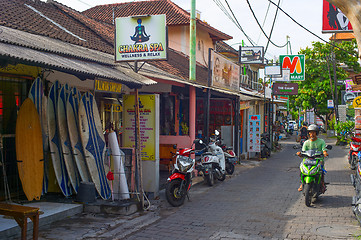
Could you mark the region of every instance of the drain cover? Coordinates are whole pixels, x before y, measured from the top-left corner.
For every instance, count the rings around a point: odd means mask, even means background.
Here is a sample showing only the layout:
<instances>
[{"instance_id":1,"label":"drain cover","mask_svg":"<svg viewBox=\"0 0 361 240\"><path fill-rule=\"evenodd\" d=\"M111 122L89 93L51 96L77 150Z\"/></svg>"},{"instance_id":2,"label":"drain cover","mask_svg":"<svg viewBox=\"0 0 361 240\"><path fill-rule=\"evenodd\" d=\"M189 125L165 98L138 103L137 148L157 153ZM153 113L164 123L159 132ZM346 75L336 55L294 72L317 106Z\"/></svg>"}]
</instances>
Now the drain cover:
<instances>
[{"instance_id":1,"label":"drain cover","mask_svg":"<svg viewBox=\"0 0 361 240\"><path fill-rule=\"evenodd\" d=\"M334 225L332 226L323 226L315 228L317 236L318 235L342 239L348 239L354 235L359 231L359 227L354 226Z\"/></svg>"}]
</instances>

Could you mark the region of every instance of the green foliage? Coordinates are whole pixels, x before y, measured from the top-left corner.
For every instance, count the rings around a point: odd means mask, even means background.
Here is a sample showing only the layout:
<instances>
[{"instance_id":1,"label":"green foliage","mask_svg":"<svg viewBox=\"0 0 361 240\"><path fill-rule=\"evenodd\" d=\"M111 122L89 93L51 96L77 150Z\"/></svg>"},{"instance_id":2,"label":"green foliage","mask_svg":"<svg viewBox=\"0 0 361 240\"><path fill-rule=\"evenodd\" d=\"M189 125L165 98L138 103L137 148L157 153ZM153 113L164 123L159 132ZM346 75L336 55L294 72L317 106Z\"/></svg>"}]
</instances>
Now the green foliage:
<instances>
[{"instance_id":1,"label":"green foliage","mask_svg":"<svg viewBox=\"0 0 361 240\"><path fill-rule=\"evenodd\" d=\"M338 142L345 142L347 141L347 137L348 133L353 131L355 124L355 122L354 121L350 121L342 122L341 121L336 124L335 129L337 133L337 136Z\"/></svg>"},{"instance_id":2,"label":"green foliage","mask_svg":"<svg viewBox=\"0 0 361 240\"><path fill-rule=\"evenodd\" d=\"M335 130L336 120L337 119L333 118L328 122L328 130Z\"/></svg>"},{"instance_id":3,"label":"green foliage","mask_svg":"<svg viewBox=\"0 0 361 240\"><path fill-rule=\"evenodd\" d=\"M314 109L315 114L324 122L329 121L334 109L327 109L327 100L333 99L332 92L334 91L333 78L333 69L332 52L334 52L336 65L336 76L337 80L346 80L349 76L344 66L347 66L348 69L352 69L355 73L359 73L361 71L361 67L357 61L357 46L356 41L345 42L339 43L334 44L356 55L351 55L348 53L332 46L318 42L312 42L312 48L301 49L299 53L305 55L305 81L299 81L299 94L291 97L290 108L294 109L298 108L305 109ZM337 86L337 91L341 97L341 88L344 86ZM321 116L326 115L326 120Z\"/></svg>"}]
</instances>

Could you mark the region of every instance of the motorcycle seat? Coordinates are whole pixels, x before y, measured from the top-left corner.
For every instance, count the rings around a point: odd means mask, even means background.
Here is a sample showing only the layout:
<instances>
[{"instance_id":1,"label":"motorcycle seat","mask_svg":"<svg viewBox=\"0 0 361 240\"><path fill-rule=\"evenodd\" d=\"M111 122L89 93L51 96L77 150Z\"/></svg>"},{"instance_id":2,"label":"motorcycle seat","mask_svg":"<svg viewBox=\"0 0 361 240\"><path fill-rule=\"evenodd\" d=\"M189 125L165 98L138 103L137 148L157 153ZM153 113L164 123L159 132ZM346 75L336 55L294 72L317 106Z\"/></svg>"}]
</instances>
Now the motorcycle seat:
<instances>
[{"instance_id":1,"label":"motorcycle seat","mask_svg":"<svg viewBox=\"0 0 361 240\"><path fill-rule=\"evenodd\" d=\"M206 152L202 154L203 156L212 155L214 155L210 152Z\"/></svg>"}]
</instances>

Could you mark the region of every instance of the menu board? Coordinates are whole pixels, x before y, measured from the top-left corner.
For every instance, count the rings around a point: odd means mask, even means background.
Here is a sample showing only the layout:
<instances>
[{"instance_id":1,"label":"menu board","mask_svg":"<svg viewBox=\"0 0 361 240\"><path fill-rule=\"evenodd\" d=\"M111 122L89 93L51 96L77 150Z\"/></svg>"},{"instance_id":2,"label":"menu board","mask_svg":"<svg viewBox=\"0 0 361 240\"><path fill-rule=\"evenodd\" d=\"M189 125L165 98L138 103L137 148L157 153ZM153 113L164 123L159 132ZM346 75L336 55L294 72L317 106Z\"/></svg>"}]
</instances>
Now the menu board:
<instances>
[{"instance_id":1,"label":"menu board","mask_svg":"<svg viewBox=\"0 0 361 240\"><path fill-rule=\"evenodd\" d=\"M248 124L248 152L260 152L261 131L261 126L260 128L261 122L261 116L259 115L249 115Z\"/></svg>"}]
</instances>

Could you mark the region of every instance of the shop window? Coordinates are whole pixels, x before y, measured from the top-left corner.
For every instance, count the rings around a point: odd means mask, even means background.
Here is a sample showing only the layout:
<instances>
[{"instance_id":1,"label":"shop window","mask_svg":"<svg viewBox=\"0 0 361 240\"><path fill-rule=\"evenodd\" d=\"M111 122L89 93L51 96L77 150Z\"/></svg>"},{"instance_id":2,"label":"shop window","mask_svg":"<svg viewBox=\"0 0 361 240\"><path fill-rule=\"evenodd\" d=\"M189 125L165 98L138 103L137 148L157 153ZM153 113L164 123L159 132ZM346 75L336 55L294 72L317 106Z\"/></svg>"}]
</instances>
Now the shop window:
<instances>
[{"instance_id":1,"label":"shop window","mask_svg":"<svg viewBox=\"0 0 361 240\"><path fill-rule=\"evenodd\" d=\"M183 95L174 94L170 93L162 93L160 99L160 135L189 135L189 100L185 99Z\"/></svg>"}]
</instances>

